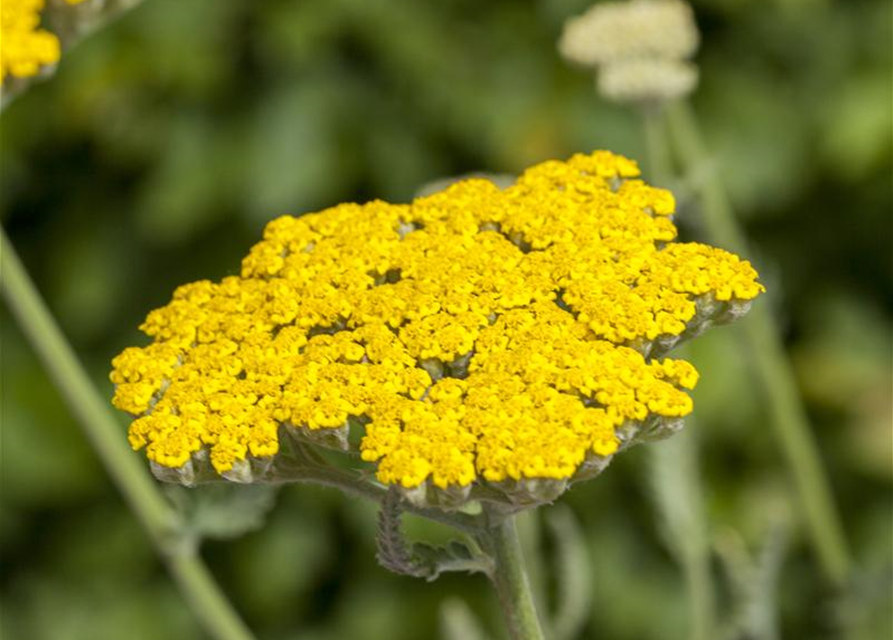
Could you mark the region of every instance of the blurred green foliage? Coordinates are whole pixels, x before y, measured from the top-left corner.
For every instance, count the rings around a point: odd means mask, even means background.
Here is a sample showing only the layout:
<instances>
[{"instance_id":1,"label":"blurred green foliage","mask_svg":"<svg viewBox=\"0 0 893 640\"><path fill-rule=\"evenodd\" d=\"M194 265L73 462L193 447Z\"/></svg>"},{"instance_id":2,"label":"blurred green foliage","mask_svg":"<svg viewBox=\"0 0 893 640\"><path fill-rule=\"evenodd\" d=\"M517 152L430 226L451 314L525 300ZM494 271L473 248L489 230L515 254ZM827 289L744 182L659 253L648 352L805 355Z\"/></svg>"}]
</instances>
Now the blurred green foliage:
<instances>
[{"instance_id":1,"label":"blurred green foliage","mask_svg":"<svg viewBox=\"0 0 893 640\"><path fill-rule=\"evenodd\" d=\"M585 9L589 0L414 2L410 0L267 1L151 0L69 52L53 80L30 88L0 118L0 202L4 224L65 330L107 395L109 359L121 349L141 341L136 326L181 283L231 274L268 219L284 213L303 213L342 201L378 198L406 202L424 182L471 171L514 173L539 160L602 147L642 159L644 146L636 114L598 101L587 73L564 66L554 48L563 20ZM885 0L746 2L742 0L694 1L703 36L701 87L695 99L720 170L754 243L754 259L770 291L770 304L781 322L858 565L852 586L843 593L826 588L798 526L794 494L735 327L703 336L689 350L703 377L696 394L702 482L712 536L733 536L756 555L779 520L793 523L780 572L779 613L783 638L891 638L891 319L893 312L891 249L891 5ZM3 314L0 546L3 637L39 640L198 639L198 627L5 310ZM436 634L439 602L459 595L495 636L497 607L482 578L451 575L425 585L374 566L375 508L324 489L296 486L283 489L266 525L237 540L211 541L203 547L213 570L261 639L410 639ZM681 576L662 535L647 479L645 450L622 455L599 480L574 489L564 500L584 523L595 601L583 638L683 638L688 625ZM697 219L682 189L679 221L686 236L698 237ZM409 531L429 539L444 535L437 526L412 520Z\"/></svg>"}]
</instances>

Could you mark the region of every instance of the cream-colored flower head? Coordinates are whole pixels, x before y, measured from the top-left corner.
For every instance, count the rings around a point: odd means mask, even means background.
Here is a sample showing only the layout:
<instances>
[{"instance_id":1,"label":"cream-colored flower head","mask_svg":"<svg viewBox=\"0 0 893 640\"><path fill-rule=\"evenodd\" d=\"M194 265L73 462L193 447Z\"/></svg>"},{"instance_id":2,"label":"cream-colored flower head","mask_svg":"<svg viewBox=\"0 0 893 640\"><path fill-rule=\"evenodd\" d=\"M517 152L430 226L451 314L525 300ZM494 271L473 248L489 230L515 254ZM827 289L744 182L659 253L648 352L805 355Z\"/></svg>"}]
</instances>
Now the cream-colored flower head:
<instances>
[{"instance_id":1,"label":"cream-colored flower head","mask_svg":"<svg viewBox=\"0 0 893 640\"><path fill-rule=\"evenodd\" d=\"M584 14L567 22L559 44L560 53L569 61L588 66L598 66L635 58L649 57L679 59L688 58L694 54L699 44L699 36L690 5L680 0L633 0L628 2L617 2L597 4Z\"/></svg>"},{"instance_id":2,"label":"cream-colored flower head","mask_svg":"<svg viewBox=\"0 0 893 640\"><path fill-rule=\"evenodd\" d=\"M605 66L599 74L597 81L598 90L606 99L622 103L664 102L682 97L690 93L698 82L698 68L690 62L659 58L642 58L622 61Z\"/></svg>"},{"instance_id":3,"label":"cream-colored flower head","mask_svg":"<svg viewBox=\"0 0 893 640\"><path fill-rule=\"evenodd\" d=\"M687 61L695 52L699 43L699 35L690 6L681 0L630 0L632 1L597 4L584 14L567 22L559 44L560 53L569 61L598 69L597 87L604 98L615 102L646 104L660 103L686 96L696 87L698 76L696 65Z\"/></svg>"}]
</instances>

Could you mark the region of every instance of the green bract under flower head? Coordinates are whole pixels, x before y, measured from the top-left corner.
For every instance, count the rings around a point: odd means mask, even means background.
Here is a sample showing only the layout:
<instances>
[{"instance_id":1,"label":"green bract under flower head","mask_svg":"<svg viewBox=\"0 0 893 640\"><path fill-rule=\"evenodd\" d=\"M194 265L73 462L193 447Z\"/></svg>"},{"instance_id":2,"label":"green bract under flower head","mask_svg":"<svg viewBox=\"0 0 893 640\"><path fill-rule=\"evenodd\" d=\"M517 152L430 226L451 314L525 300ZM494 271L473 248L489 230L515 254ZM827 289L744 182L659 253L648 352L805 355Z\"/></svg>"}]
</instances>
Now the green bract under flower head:
<instances>
[{"instance_id":1,"label":"green bract under flower head","mask_svg":"<svg viewBox=\"0 0 893 640\"><path fill-rule=\"evenodd\" d=\"M598 473L616 451L638 438L672 432L693 408L688 392L697 382L697 371L686 361L656 358L679 340L742 313L762 289L750 264L725 251L694 243L674 243L673 195L641 182L636 164L606 151L536 165L503 191L484 179L469 179L409 204L347 204L297 218L285 216L268 224L264 237L243 261L241 276L180 286L167 306L150 313L142 328L154 343L126 350L114 360L115 406L137 416L130 428L130 444L145 449L156 470L176 469L179 478L190 482L196 473L217 473L238 481L271 479L281 447L293 439L357 451L366 462L374 463L379 482L401 487L408 497L447 505L463 501L473 488L509 497L516 503L554 498L568 483Z\"/></svg>"}]
</instances>

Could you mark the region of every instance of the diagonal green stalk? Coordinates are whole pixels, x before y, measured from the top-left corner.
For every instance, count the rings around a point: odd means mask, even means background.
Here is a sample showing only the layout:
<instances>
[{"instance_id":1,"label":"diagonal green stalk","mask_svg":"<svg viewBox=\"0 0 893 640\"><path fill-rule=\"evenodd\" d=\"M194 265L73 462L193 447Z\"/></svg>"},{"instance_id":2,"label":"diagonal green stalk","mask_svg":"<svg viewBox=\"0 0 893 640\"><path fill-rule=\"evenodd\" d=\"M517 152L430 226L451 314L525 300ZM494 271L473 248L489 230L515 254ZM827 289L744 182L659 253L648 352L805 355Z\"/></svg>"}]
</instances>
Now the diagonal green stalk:
<instances>
[{"instance_id":1,"label":"diagonal green stalk","mask_svg":"<svg viewBox=\"0 0 893 640\"><path fill-rule=\"evenodd\" d=\"M840 584L848 578L850 559L842 525L799 392L791 365L784 351L779 330L765 304L756 304L746 320L741 325L758 376L761 381L771 418L795 482L808 532L825 574L833 583ZM700 192L705 228L716 244L744 255L749 253L746 238L736 219L723 184L713 167L694 113L688 102L679 102L668 108L667 123L677 153L688 174L696 183L694 187Z\"/></svg>"},{"instance_id":2,"label":"diagonal green stalk","mask_svg":"<svg viewBox=\"0 0 893 640\"><path fill-rule=\"evenodd\" d=\"M684 432L676 435L666 442L650 444L652 473L658 505L663 514L667 538L683 570L689 602L692 640L705 640L714 636L714 588L710 570L710 548L703 496L698 476L697 459L697 432L693 427L691 419L687 418ZM643 110L643 129L646 141L649 171L653 182L665 188L673 176L671 155L662 106Z\"/></svg>"},{"instance_id":3,"label":"diagonal green stalk","mask_svg":"<svg viewBox=\"0 0 893 640\"><path fill-rule=\"evenodd\" d=\"M9 241L4 230L0 227L0 289L8 307L73 414L81 426L115 484L146 531L191 608L209 635L216 640L251 640L253 636L229 603L192 545L183 544L177 534L177 516L162 495L146 469L130 451L121 429L105 399L101 397L44 303Z\"/></svg>"}]
</instances>

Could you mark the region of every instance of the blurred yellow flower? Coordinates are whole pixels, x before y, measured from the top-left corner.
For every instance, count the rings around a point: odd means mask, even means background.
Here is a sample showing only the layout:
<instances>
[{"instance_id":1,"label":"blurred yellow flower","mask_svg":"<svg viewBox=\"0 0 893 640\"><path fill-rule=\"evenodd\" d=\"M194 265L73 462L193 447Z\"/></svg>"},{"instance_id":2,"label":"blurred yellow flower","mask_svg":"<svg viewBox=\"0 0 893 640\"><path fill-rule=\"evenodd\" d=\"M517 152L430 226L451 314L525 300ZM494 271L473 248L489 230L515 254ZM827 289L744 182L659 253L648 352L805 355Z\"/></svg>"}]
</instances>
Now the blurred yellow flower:
<instances>
[{"instance_id":1,"label":"blurred yellow flower","mask_svg":"<svg viewBox=\"0 0 893 640\"><path fill-rule=\"evenodd\" d=\"M39 28L41 12L44 6L44 0L1 0L0 5L0 79L5 79L8 74L19 77L27 77L36 75L42 66L53 64L58 61L60 53L59 41L54 34Z\"/></svg>"},{"instance_id":2,"label":"blurred yellow flower","mask_svg":"<svg viewBox=\"0 0 893 640\"><path fill-rule=\"evenodd\" d=\"M0 0L0 82L8 75L25 78L36 75L42 67L56 63L60 55L60 43L56 35L40 28L41 14L45 5L45 0ZM71 5L80 4L84 0L64 0Z\"/></svg>"},{"instance_id":3,"label":"blurred yellow flower","mask_svg":"<svg viewBox=\"0 0 893 640\"><path fill-rule=\"evenodd\" d=\"M130 443L161 467L180 468L202 460L230 479L246 479L250 466L277 454L284 433L306 438L331 433L347 449L347 429L366 426L359 448L363 460L375 462L380 482L411 488L461 489L477 483L575 479L585 469L602 464L625 443L631 429L674 424L693 409L687 390L697 384L697 371L685 360L647 359L713 323L740 314L763 289L751 264L725 251L696 243L674 244L673 195L641 182L636 163L605 151L536 165L503 191L484 179L470 179L408 204L344 204L317 213L274 220L243 262L241 275L180 286L169 305L150 313L141 328L155 342L126 350L113 361L114 405L137 416L130 428Z\"/></svg>"}]
</instances>

